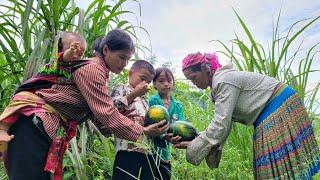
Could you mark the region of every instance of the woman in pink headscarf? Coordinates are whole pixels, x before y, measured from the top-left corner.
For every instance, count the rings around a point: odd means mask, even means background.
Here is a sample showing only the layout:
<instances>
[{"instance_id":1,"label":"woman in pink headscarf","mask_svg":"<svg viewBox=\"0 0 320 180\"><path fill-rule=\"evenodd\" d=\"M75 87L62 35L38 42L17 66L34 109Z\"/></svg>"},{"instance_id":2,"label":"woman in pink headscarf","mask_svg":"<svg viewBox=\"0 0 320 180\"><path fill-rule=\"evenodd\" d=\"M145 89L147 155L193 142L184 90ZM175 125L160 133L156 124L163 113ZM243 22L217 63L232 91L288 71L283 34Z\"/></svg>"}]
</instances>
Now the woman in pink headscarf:
<instances>
[{"instance_id":1,"label":"woman in pink headscarf","mask_svg":"<svg viewBox=\"0 0 320 180\"><path fill-rule=\"evenodd\" d=\"M212 92L211 96L215 106L215 117L205 131L192 141L175 144L176 148L187 148L186 153L186 157L189 162L195 165L199 165L204 158L210 168L218 167L221 155L222 147L231 131L233 122L239 122L248 125L254 125L253 143L254 145L254 161L253 163L255 179L309 179L320 170L320 152L313 131L312 126L303 103L296 92L290 87L273 78L256 73L240 71L233 69L232 65L221 66L215 54L202 54L198 52L185 57L182 62L182 69L185 76L188 79L199 88L204 89L210 87Z\"/></svg>"}]
</instances>

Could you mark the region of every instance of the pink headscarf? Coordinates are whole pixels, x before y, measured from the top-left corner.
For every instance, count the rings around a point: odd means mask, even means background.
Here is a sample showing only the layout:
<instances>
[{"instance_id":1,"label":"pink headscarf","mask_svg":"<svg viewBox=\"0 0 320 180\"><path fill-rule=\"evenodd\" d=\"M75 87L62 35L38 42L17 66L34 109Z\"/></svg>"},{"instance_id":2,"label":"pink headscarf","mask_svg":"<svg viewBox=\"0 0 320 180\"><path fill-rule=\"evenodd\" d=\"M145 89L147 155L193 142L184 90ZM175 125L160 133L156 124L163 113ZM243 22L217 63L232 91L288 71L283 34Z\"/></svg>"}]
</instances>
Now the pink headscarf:
<instances>
[{"instance_id":1,"label":"pink headscarf","mask_svg":"<svg viewBox=\"0 0 320 180\"><path fill-rule=\"evenodd\" d=\"M211 69L215 71L221 67L222 67L218 60L218 56L214 53L208 54L210 53L204 53L204 55L199 52L195 53L193 53L188 55L183 59L182 64L182 71L192 66L199 64L210 63L211 67Z\"/></svg>"}]
</instances>

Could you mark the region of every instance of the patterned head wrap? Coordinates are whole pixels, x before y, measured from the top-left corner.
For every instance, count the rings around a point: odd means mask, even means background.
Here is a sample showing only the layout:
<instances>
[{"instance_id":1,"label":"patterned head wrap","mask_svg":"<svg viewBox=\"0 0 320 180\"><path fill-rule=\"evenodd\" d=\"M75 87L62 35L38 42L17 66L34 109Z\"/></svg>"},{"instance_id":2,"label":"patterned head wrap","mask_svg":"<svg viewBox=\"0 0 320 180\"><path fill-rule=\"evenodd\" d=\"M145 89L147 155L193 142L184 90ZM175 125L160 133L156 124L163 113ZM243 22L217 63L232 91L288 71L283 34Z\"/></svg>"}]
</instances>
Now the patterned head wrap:
<instances>
[{"instance_id":1,"label":"patterned head wrap","mask_svg":"<svg viewBox=\"0 0 320 180\"><path fill-rule=\"evenodd\" d=\"M182 71L183 71L188 68L198 64L203 64L208 63L211 65L211 69L215 71L221 67L222 67L218 60L218 56L214 53L208 54L210 53L206 53L202 54L199 52L195 53L193 53L188 55L183 59L182 64Z\"/></svg>"}]
</instances>

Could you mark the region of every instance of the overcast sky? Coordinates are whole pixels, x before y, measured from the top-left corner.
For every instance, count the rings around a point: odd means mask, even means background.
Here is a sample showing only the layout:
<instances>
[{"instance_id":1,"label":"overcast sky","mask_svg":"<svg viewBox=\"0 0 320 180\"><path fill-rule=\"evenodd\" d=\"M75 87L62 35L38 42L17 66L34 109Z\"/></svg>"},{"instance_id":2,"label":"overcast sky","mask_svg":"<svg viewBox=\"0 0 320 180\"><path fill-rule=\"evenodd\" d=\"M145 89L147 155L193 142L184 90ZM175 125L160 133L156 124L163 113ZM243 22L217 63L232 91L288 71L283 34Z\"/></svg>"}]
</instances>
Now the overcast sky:
<instances>
[{"instance_id":1,"label":"overcast sky","mask_svg":"<svg viewBox=\"0 0 320 180\"><path fill-rule=\"evenodd\" d=\"M139 0L139 3L133 1L129 1L125 3L124 9L132 11L139 15L139 4L141 9L141 16L139 16L139 23L149 31L152 47L152 54L156 56L159 61L156 65L156 67L165 62L170 61L175 69L175 74L176 78L184 78L181 71L181 60L189 53L198 51L203 52L212 52L223 49L217 43L209 42L211 40L220 40L226 44L235 37L235 33L242 39L246 38L233 10L235 9L245 22L257 42L262 44L266 51L272 42L272 37L273 23L276 21L281 8L280 33L283 35L287 33L290 26L297 21L308 18L313 18L320 15L320 0L269 0L265 1L253 0ZM295 51L302 40L304 41L300 55L304 56L303 50L307 50L320 41L320 19L314 25L307 29L291 48L291 52ZM320 80L320 72L316 72L311 74L309 83L313 85ZM145 45L148 45L149 40L144 32L138 33L138 35ZM319 52L313 65L313 69L320 69L320 54ZM80 0L76 3L81 7L86 8L90 2ZM294 64L293 70L296 75L298 62ZM226 57L220 55L219 57L225 62L227 61ZM136 22L135 17L131 17L130 22ZM320 51L319 45L316 50ZM317 96L320 97L320 91Z\"/></svg>"},{"instance_id":2,"label":"overcast sky","mask_svg":"<svg viewBox=\"0 0 320 180\"><path fill-rule=\"evenodd\" d=\"M293 23L299 20L309 18L313 18L320 15L320 0L269 0L265 1L253 0L139 0L139 3L128 0L123 8L136 13L142 26L147 29L150 35L149 39L143 31L137 35L146 47L151 39L153 53L159 61L156 66L168 61L172 62L173 66L176 70L175 76L182 78L181 67L180 63L183 57L190 53L198 51L203 52L212 52L223 49L217 43L209 42L211 40L220 40L225 43L235 38L235 33L242 39L246 37L232 9L233 7L243 19L253 35L255 40L259 43L267 50L272 40L272 25L276 20L279 12L282 6L280 25L280 33L284 34ZM302 38L297 41L295 46L291 47L291 51L295 50L302 39L304 40L303 50L307 50L320 41L320 19L314 25L307 29L303 34ZM77 5L85 10L92 1L75 0ZM320 78L320 72L311 74L311 82L319 82ZM320 53L318 53L313 68L320 69ZM136 23L135 16L126 17L131 22ZM228 60L221 55L220 55L221 60ZM8 2L4 0L0 0L1 4ZM139 7L141 7L141 17L139 14ZM320 51L319 46L316 50Z\"/></svg>"},{"instance_id":3,"label":"overcast sky","mask_svg":"<svg viewBox=\"0 0 320 180\"><path fill-rule=\"evenodd\" d=\"M238 13L242 17L257 41L262 44L266 50L272 39L272 23L275 22L282 5L282 10L280 22L280 32L286 33L291 24L302 19L315 17L320 15L320 0L269 0L265 1L253 0L157 0L139 0L139 2L128 0L124 5L124 9L135 12L139 17L139 22L150 33L150 40L142 30L138 35L143 44L148 46L151 39L153 53L159 61L158 65L169 60L180 72L180 61L189 53L198 51L203 52L212 52L223 49L217 43L209 42L211 40L220 40L225 43L236 37L235 33L241 38L245 38L244 33L232 9L233 7ZM320 41L320 19L318 22L312 26L303 34L304 42L303 49L309 49L311 46ZM92 1L75 0L77 5L85 10ZM320 52L315 63L314 68L320 68ZM136 21L134 16L130 16L130 23ZM312 77L318 76L318 79L312 78L315 80L319 80L320 73ZM139 4L141 8L141 16L139 16ZM8 1L0 0L1 4ZM221 59L225 60L226 58L220 55ZM298 45L301 41L296 41Z\"/></svg>"},{"instance_id":4,"label":"overcast sky","mask_svg":"<svg viewBox=\"0 0 320 180\"><path fill-rule=\"evenodd\" d=\"M245 37L232 8L234 8L243 19L258 42L263 44L266 50L272 39L272 23L275 22L282 4L282 11L280 23L280 32L287 32L290 25L297 21L302 19L315 17L320 15L320 0L270 0L266 1L248 0L158 0L140 0L141 14L138 19L149 32L152 45L153 55L157 56L159 61L158 65L164 62L169 61L173 63L173 66L177 68L177 72L179 75L181 59L189 53L198 51L203 52L211 52L222 49L217 43L209 42L211 40L220 40L226 43L235 37L235 32L241 37ZM318 23L311 27L303 36L304 40L304 44L303 48L307 49L317 42L320 42L320 20ZM139 13L139 3L130 1L125 4L124 9ZM142 40L147 46L149 40L144 32L137 33ZM78 0L77 3L80 7L86 8L90 2L82 1ZM320 67L319 54L317 60L313 67ZM135 21L133 16L131 22ZM320 72L317 77L319 81ZM225 57L220 57L225 60Z\"/></svg>"},{"instance_id":5,"label":"overcast sky","mask_svg":"<svg viewBox=\"0 0 320 180\"><path fill-rule=\"evenodd\" d=\"M198 51L203 52L212 52L223 49L217 43L209 42L211 40L220 40L226 43L235 37L235 32L241 39L246 37L233 11L235 9L245 22L257 42L261 43L266 51L272 40L272 33L273 25L276 21L281 8L280 33L285 34L293 23L300 20L308 18L313 18L320 15L320 0L269 0L265 1L253 0L140 0L141 14L139 20L142 24L149 32L152 45L153 54L161 61L157 65L167 61L171 61L175 70L175 76L179 78L183 78L181 70L181 60L189 53ZM304 32L300 38L291 48L291 52L295 51L302 40L304 41L302 49L307 50L320 41L320 19L319 21ZM139 3L126 3L125 9L139 13ZM310 75L310 84L320 81L320 71ZM318 53L313 68L320 69L320 53ZM140 37L147 45L148 39L142 31ZM221 55L220 55L221 60L228 60ZM319 45L316 50L320 51ZM300 55L304 56L303 50ZM298 61L294 64L297 67ZM292 71L296 72L297 68Z\"/></svg>"}]
</instances>

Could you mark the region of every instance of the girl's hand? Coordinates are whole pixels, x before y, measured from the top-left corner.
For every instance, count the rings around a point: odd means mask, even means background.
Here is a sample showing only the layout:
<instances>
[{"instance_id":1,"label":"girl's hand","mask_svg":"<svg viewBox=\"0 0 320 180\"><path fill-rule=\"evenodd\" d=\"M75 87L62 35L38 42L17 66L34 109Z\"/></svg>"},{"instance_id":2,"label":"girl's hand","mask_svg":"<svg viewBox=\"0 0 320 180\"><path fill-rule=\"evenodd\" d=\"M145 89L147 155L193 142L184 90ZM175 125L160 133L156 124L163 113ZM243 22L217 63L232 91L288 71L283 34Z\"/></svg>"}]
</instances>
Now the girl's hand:
<instances>
[{"instance_id":1,"label":"girl's hand","mask_svg":"<svg viewBox=\"0 0 320 180\"><path fill-rule=\"evenodd\" d=\"M176 137L172 137L171 142L172 144L176 144L180 142L179 141L181 138L181 136L174 136Z\"/></svg>"},{"instance_id":2,"label":"girl's hand","mask_svg":"<svg viewBox=\"0 0 320 180\"><path fill-rule=\"evenodd\" d=\"M182 149L186 149L191 141L184 141L174 144L173 145L174 148Z\"/></svg>"},{"instance_id":3,"label":"girl's hand","mask_svg":"<svg viewBox=\"0 0 320 180\"><path fill-rule=\"evenodd\" d=\"M181 136L174 136L173 138L173 133L169 133L165 135L164 138L166 140L169 142L171 142L173 144L177 144L178 142L181 138Z\"/></svg>"},{"instance_id":4,"label":"girl's hand","mask_svg":"<svg viewBox=\"0 0 320 180\"><path fill-rule=\"evenodd\" d=\"M159 136L164 133L168 130L169 126L166 121L167 120L163 120L157 123L153 124L152 124L146 127L143 127L143 131L146 136L153 137Z\"/></svg>"}]
</instances>

